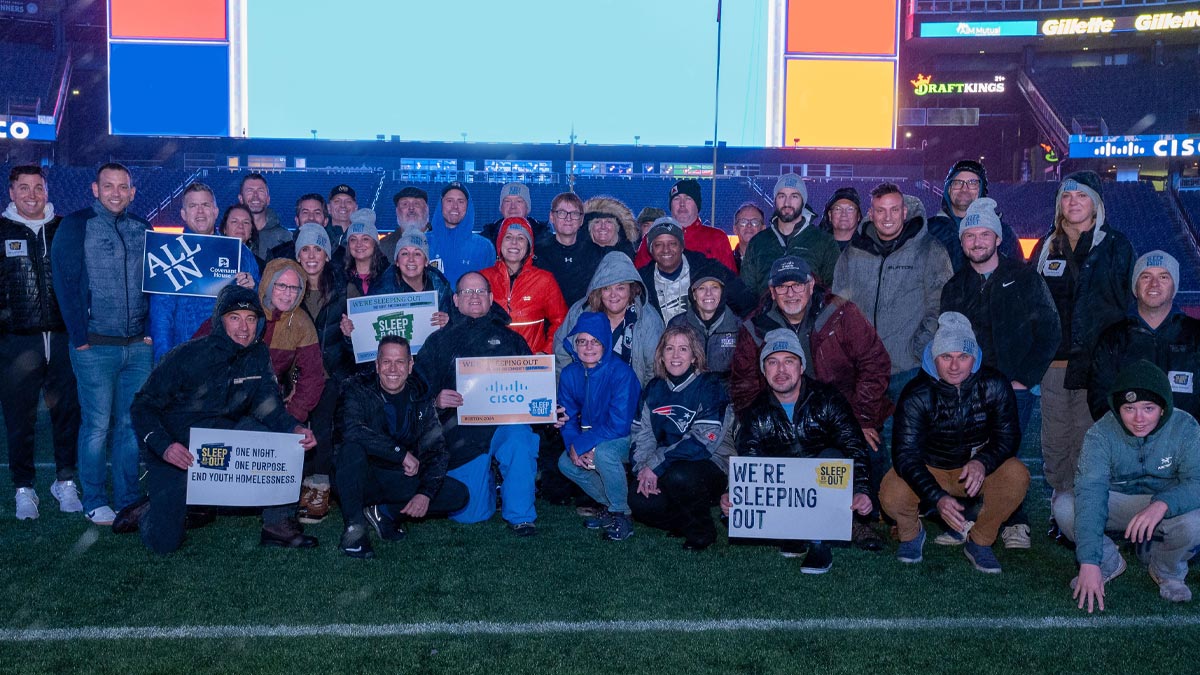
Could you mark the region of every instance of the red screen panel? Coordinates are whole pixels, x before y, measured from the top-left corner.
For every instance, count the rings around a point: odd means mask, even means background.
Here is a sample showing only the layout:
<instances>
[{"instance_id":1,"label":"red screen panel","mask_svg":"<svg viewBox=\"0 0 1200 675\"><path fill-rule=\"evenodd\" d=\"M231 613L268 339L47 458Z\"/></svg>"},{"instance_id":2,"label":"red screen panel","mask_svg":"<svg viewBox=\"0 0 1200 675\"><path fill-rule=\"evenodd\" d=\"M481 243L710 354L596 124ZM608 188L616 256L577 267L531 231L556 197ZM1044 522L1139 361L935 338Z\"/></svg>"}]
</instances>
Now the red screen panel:
<instances>
[{"instance_id":1,"label":"red screen panel","mask_svg":"<svg viewBox=\"0 0 1200 675\"><path fill-rule=\"evenodd\" d=\"M896 55L898 27L898 0L788 0L786 49L787 53L831 54Z\"/></svg>"},{"instance_id":2,"label":"red screen panel","mask_svg":"<svg viewBox=\"0 0 1200 675\"><path fill-rule=\"evenodd\" d=\"M227 35L226 0L188 0L179 2L163 0L110 0L110 29L112 38L145 39L212 40L225 40Z\"/></svg>"}]
</instances>

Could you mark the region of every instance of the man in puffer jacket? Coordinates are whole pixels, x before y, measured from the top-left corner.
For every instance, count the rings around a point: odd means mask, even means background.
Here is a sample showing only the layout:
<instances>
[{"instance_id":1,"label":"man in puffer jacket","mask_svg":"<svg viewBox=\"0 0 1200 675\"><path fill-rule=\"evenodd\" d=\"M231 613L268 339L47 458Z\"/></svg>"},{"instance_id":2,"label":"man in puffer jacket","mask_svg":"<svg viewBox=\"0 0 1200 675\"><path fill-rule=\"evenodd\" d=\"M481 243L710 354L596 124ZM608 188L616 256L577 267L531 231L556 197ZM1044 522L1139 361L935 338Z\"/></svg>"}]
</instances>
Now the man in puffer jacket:
<instances>
[{"instance_id":1,"label":"man in puffer jacket","mask_svg":"<svg viewBox=\"0 0 1200 675\"><path fill-rule=\"evenodd\" d=\"M493 295L511 318L510 328L524 338L533 353L553 353L552 339L562 324L568 311L557 283L550 273L533 265L532 260L534 242L532 229L524 218L507 218L501 227L496 239L496 248L499 258L495 264L480 271L490 284Z\"/></svg>"},{"instance_id":2,"label":"man in puffer jacket","mask_svg":"<svg viewBox=\"0 0 1200 675\"><path fill-rule=\"evenodd\" d=\"M883 479L879 497L885 511L897 522L900 544L896 557L903 563L920 563L926 532L918 519L923 505L934 506L947 525L967 536L963 551L977 570L987 573L1002 572L992 548L1002 523L1018 508L1026 493L1030 479L1028 471L1015 456L1021 440L1014 394L1006 376L982 365L982 353L966 317L953 311L941 315L937 332L926 352L922 373L906 386L896 406L892 469ZM973 527L963 517L964 506L957 498L982 496L984 502Z\"/></svg>"},{"instance_id":3,"label":"man in puffer jacket","mask_svg":"<svg viewBox=\"0 0 1200 675\"><path fill-rule=\"evenodd\" d=\"M1185 582L1189 562L1200 543L1200 426L1189 413L1175 408L1167 376L1151 362L1142 359L1127 366L1118 374L1109 398L1111 410L1088 430L1078 464L1073 493L1062 494L1054 503L1054 515L1065 535L1076 542L1076 558L1080 565L1079 576L1071 583L1080 608L1104 610L1104 586L1127 568L1116 543L1105 532L1119 532L1136 545L1148 564L1150 577L1158 584L1161 598L1174 602L1188 602L1193 597Z\"/></svg>"}]
</instances>

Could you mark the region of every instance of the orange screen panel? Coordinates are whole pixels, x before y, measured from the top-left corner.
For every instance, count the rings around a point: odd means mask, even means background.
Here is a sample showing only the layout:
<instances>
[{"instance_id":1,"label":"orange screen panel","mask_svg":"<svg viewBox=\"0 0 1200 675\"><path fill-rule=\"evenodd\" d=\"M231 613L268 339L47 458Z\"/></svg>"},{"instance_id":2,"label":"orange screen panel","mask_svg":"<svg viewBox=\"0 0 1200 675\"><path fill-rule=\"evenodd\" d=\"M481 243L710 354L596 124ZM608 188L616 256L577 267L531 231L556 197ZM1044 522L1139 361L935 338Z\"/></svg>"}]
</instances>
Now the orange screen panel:
<instances>
[{"instance_id":1,"label":"orange screen panel","mask_svg":"<svg viewBox=\"0 0 1200 675\"><path fill-rule=\"evenodd\" d=\"M116 38L145 38L222 40L226 38L226 0L186 0L182 1L150 0L110 0L111 24L111 37Z\"/></svg>"},{"instance_id":2,"label":"orange screen panel","mask_svg":"<svg viewBox=\"0 0 1200 675\"><path fill-rule=\"evenodd\" d=\"M894 143L895 65L893 61L817 60L787 60L785 77L784 146L852 148L892 148ZM858 91L852 105L842 105L835 92Z\"/></svg>"},{"instance_id":3,"label":"orange screen panel","mask_svg":"<svg viewBox=\"0 0 1200 675\"><path fill-rule=\"evenodd\" d=\"M787 8L787 28L786 49L788 53L896 55L898 26L897 0L789 0Z\"/></svg>"}]
</instances>

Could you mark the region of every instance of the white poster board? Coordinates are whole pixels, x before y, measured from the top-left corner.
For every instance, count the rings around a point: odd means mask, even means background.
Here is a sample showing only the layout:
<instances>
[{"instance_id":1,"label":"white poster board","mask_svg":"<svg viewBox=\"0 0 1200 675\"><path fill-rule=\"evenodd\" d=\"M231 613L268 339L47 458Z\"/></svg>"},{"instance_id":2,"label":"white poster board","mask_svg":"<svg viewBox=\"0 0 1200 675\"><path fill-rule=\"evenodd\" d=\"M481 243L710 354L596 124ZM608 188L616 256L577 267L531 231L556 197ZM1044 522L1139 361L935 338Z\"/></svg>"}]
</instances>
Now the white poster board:
<instances>
[{"instance_id":1,"label":"white poster board","mask_svg":"<svg viewBox=\"0 0 1200 675\"><path fill-rule=\"evenodd\" d=\"M845 459L760 458L731 457L729 469L729 537L799 540L851 540L853 485L853 461Z\"/></svg>"},{"instance_id":2,"label":"white poster board","mask_svg":"<svg viewBox=\"0 0 1200 675\"><path fill-rule=\"evenodd\" d=\"M555 422L556 395L555 364L553 355L533 355L529 356L457 358L456 363L456 390L463 396L463 404L457 410L459 424L472 425L537 424Z\"/></svg>"},{"instance_id":3,"label":"white poster board","mask_svg":"<svg viewBox=\"0 0 1200 675\"><path fill-rule=\"evenodd\" d=\"M409 341L412 355L418 353L425 340L436 329L431 323L433 314L437 311L437 294L431 290L426 292L387 294L347 299L347 314L355 326L351 336L356 364L375 360L379 342L385 335L400 335Z\"/></svg>"},{"instance_id":4,"label":"white poster board","mask_svg":"<svg viewBox=\"0 0 1200 675\"><path fill-rule=\"evenodd\" d=\"M295 434L201 428L191 428L189 448L195 459L188 471L186 504L228 506L269 506L296 503L299 499L304 453L300 443L303 436Z\"/></svg>"}]
</instances>

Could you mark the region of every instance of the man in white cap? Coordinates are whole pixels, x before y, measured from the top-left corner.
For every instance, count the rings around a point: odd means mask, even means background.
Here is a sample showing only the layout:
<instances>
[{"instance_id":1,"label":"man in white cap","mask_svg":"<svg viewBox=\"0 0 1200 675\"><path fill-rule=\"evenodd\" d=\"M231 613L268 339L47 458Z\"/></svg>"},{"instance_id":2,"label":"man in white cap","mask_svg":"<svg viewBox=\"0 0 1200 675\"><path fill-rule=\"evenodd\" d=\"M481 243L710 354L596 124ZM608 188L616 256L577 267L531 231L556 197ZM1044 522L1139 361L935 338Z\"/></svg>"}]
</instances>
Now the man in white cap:
<instances>
[{"instance_id":1,"label":"man in white cap","mask_svg":"<svg viewBox=\"0 0 1200 675\"><path fill-rule=\"evenodd\" d=\"M768 227L752 239L743 259L741 277L756 296L760 296L766 291L768 273L774 261L786 255L798 256L807 261L822 287L829 289L840 252L837 244L831 235L817 226L815 214L805 208L808 200L807 188L799 175L789 173L780 177L774 188L774 211Z\"/></svg>"},{"instance_id":2,"label":"man in white cap","mask_svg":"<svg viewBox=\"0 0 1200 675\"><path fill-rule=\"evenodd\" d=\"M1109 411L1108 394L1120 370L1139 359L1146 359L1165 372L1170 383L1174 407L1200 418L1200 393L1197 389L1196 378L1200 373L1200 321L1189 317L1176 307L1173 302L1180 280L1180 267L1178 261L1165 251L1155 250L1142 255L1135 263L1132 276L1132 286L1136 307L1127 317L1103 330L1093 352L1088 385L1088 402L1093 418L1097 420Z\"/></svg>"}]
</instances>

